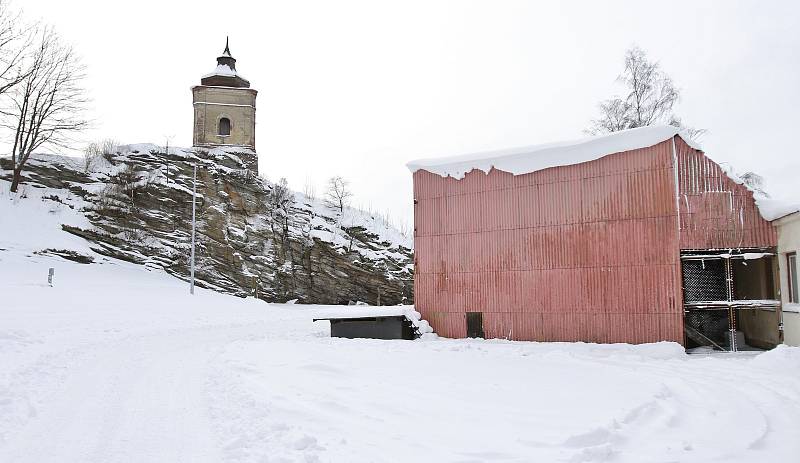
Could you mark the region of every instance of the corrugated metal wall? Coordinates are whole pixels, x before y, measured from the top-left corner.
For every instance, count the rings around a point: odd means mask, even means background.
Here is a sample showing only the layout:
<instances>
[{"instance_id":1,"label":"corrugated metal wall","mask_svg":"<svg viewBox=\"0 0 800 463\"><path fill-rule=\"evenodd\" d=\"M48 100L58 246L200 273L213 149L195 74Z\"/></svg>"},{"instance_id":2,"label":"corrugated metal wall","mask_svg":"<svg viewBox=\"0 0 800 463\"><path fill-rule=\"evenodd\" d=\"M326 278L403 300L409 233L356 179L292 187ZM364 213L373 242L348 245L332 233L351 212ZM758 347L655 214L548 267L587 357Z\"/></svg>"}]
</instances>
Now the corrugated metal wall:
<instances>
[{"instance_id":1,"label":"corrugated metal wall","mask_svg":"<svg viewBox=\"0 0 800 463\"><path fill-rule=\"evenodd\" d=\"M776 230L760 216L750 191L730 179L715 162L675 137L678 172L674 171L671 139L649 148L610 155L592 162L554 168L517 176L494 170L487 175L475 170L459 181L420 170L414 174L415 216L415 306L442 336L463 337L466 333L465 312L482 312L486 336L521 340L619 342L683 341L683 318L679 250L771 247L776 245Z\"/></svg>"},{"instance_id":2,"label":"corrugated metal wall","mask_svg":"<svg viewBox=\"0 0 800 463\"><path fill-rule=\"evenodd\" d=\"M689 147L682 139L676 138L676 148L679 170L680 238L680 249L718 249L771 247L776 246L777 236L775 227L760 216L754 201L752 193L745 187L733 181L723 172L721 168L702 153Z\"/></svg>"},{"instance_id":3,"label":"corrugated metal wall","mask_svg":"<svg viewBox=\"0 0 800 463\"><path fill-rule=\"evenodd\" d=\"M649 148L614 154L592 162L554 168L517 176L494 170L487 175L475 170L459 181L420 170L414 174L415 214L415 305L441 336L462 337L466 334L465 312L482 311L486 337L549 341L644 342L663 340L683 341L675 181L671 140Z\"/></svg>"}]
</instances>

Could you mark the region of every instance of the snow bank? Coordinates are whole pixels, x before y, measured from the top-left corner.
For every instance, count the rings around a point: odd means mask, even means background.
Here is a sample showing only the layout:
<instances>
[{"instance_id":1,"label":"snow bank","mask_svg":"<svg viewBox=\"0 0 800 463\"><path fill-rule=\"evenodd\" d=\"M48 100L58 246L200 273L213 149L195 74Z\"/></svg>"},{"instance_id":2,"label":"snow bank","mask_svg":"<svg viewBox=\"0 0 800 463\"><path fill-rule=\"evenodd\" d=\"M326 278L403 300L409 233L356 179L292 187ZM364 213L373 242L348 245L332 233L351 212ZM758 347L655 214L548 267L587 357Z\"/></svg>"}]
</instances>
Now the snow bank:
<instances>
[{"instance_id":1,"label":"snow bank","mask_svg":"<svg viewBox=\"0 0 800 463\"><path fill-rule=\"evenodd\" d=\"M0 182L0 249L15 249L30 252L52 249L74 251L81 254L91 254L88 244L85 240L62 231L62 224L87 229L92 228L91 224L79 210L86 204L79 196L60 190L33 188L25 184L20 185L18 193L9 193L9 183L5 181Z\"/></svg>"},{"instance_id":2,"label":"snow bank","mask_svg":"<svg viewBox=\"0 0 800 463\"><path fill-rule=\"evenodd\" d=\"M772 370L791 371L795 372L795 374L800 375L800 347L793 347L782 344L769 351L763 353L753 358L752 362L759 367Z\"/></svg>"},{"instance_id":3,"label":"snow bank","mask_svg":"<svg viewBox=\"0 0 800 463\"><path fill-rule=\"evenodd\" d=\"M533 172L553 167L578 164L598 159L609 154L652 146L678 135L694 149L703 149L681 130L672 126L649 126L617 132L608 135L588 137L577 140L560 142L496 151L442 158L422 159L410 162L406 165L413 173L421 169L445 177L450 176L460 180L468 172L477 169L487 173L493 168L517 175Z\"/></svg>"}]
</instances>

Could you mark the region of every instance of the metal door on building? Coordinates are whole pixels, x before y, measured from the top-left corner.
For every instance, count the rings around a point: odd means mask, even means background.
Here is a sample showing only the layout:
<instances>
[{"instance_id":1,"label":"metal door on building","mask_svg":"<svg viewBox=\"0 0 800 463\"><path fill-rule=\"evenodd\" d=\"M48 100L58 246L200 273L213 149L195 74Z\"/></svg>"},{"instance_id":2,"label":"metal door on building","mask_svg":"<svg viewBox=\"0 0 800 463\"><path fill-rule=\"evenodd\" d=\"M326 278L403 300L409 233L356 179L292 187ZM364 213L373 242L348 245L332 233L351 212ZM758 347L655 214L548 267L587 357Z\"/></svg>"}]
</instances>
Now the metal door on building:
<instances>
[{"instance_id":1,"label":"metal door on building","mask_svg":"<svg viewBox=\"0 0 800 463\"><path fill-rule=\"evenodd\" d=\"M466 334L468 338L484 338L483 322L482 317L482 312L466 312Z\"/></svg>"}]
</instances>

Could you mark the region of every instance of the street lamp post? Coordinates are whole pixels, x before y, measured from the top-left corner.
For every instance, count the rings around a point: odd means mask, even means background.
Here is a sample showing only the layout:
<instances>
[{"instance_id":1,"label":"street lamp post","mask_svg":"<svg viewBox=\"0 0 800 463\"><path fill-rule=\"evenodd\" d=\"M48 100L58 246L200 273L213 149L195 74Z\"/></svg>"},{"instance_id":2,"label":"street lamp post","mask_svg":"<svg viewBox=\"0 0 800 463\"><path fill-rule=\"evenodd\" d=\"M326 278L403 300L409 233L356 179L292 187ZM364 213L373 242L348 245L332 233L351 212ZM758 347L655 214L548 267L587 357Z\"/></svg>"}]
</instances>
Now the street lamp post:
<instances>
[{"instance_id":1,"label":"street lamp post","mask_svg":"<svg viewBox=\"0 0 800 463\"><path fill-rule=\"evenodd\" d=\"M197 166L195 162L193 170L193 185L192 208L192 222L191 245L190 279L190 294L194 295L195 258L195 247L196 225L196 206Z\"/></svg>"}]
</instances>

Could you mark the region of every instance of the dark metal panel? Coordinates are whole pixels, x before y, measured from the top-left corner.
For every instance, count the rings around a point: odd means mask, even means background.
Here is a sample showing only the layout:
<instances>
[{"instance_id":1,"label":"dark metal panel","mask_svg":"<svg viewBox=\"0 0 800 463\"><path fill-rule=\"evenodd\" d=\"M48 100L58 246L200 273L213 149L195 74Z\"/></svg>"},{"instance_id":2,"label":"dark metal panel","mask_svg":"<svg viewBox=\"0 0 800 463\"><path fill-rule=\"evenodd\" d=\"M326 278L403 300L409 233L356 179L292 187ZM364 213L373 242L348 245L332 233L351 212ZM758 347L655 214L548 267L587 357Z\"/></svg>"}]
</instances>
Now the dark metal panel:
<instances>
[{"instance_id":1,"label":"dark metal panel","mask_svg":"<svg viewBox=\"0 0 800 463\"><path fill-rule=\"evenodd\" d=\"M414 339L414 332L406 325L410 323L402 316L395 317L381 317L357 319L330 319L331 333L331 337L354 338L393 339Z\"/></svg>"}]
</instances>

